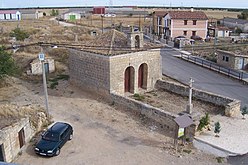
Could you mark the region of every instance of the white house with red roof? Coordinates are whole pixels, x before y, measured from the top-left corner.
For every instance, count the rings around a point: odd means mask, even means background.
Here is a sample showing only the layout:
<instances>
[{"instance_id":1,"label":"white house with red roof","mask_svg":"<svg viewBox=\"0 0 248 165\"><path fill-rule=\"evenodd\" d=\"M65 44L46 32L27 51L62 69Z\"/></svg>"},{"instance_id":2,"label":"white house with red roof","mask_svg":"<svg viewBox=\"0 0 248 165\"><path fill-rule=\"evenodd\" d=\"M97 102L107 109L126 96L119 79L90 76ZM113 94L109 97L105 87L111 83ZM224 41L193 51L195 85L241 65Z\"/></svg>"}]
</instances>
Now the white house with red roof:
<instances>
[{"instance_id":1,"label":"white house with red roof","mask_svg":"<svg viewBox=\"0 0 248 165\"><path fill-rule=\"evenodd\" d=\"M168 39L174 39L174 38L179 36L183 36L186 38L191 38L191 36L198 36L204 39L206 38L207 34L208 19L205 13L201 11L194 11L193 9L190 11L170 11L164 16L165 26L165 37Z\"/></svg>"},{"instance_id":2,"label":"white house with red roof","mask_svg":"<svg viewBox=\"0 0 248 165\"><path fill-rule=\"evenodd\" d=\"M21 13L17 10L0 10L0 21L12 21L21 20Z\"/></svg>"}]
</instances>

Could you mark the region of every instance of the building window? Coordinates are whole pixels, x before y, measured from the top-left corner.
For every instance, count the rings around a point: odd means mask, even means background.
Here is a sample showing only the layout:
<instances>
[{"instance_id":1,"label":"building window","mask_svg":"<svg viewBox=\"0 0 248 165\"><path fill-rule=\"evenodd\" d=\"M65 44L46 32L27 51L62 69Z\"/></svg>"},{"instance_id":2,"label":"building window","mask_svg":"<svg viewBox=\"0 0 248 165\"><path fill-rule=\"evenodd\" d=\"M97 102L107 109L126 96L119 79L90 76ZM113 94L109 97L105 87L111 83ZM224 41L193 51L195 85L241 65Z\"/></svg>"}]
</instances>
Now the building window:
<instances>
[{"instance_id":1,"label":"building window","mask_svg":"<svg viewBox=\"0 0 248 165\"><path fill-rule=\"evenodd\" d=\"M229 60L229 57L226 57L226 62L230 61Z\"/></svg>"},{"instance_id":2,"label":"building window","mask_svg":"<svg viewBox=\"0 0 248 165\"><path fill-rule=\"evenodd\" d=\"M197 20L193 20L193 25L196 25Z\"/></svg>"},{"instance_id":3,"label":"building window","mask_svg":"<svg viewBox=\"0 0 248 165\"><path fill-rule=\"evenodd\" d=\"M196 36L196 31L192 31L192 36Z\"/></svg>"},{"instance_id":4,"label":"building window","mask_svg":"<svg viewBox=\"0 0 248 165\"><path fill-rule=\"evenodd\" d=\"M228 62L229 62L229 57L227 56L223 56L222 60Z\"/></svg>"},{"instance_id":5,"label":"building window","mask_svg":"<svg viewBox=\"0 0 248 165\"><path fill-rule=\"evenodd\" d=\"M187 25L188 20L184 20L184 25Z\"/></svg>"},{"instance_id":6,"label":"building window","mask_svg":"<svg viewBox=\"0 0 248 165\"><path fill-rule=\"evenodd\" d=\"M183 31L183 35L186 36L187 36L187 31Z\"/></svg>"}]
</instances>

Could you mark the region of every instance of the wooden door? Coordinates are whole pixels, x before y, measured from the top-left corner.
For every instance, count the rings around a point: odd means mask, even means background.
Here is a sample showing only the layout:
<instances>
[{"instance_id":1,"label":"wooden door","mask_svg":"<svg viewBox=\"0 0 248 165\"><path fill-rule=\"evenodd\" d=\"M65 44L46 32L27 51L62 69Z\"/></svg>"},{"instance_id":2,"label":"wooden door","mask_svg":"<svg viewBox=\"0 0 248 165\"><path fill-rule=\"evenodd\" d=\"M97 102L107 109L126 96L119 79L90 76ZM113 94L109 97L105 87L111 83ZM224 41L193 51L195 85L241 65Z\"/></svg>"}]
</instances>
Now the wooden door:
<instances>
[{"instance_id":1,"label":"wooden door","mask_svg":"<svg viewBox=\"0 0 248 165\"><path fill-rule=\"evenodd\" d=\"M25 142L25 139L24 128L22 128L18 133L19 142L20 146L21 149L23 145L24 147Z\"/></svg>"},{"instance_id":2,"label":"wooden door","mask_svg":"<svg viewBox=\"0 0 248 165\"><path fill-rule=\"evenodd\" d=\"M3 148L3 144L1 144L0 147L0 161L4 162Z\"/></svg>"},{"instance_id":3,"label":"wooden door","mask_svg":"<svg viewBox=\"0 0 248 165\"><path fill-rule=\"evenodd\" d=\"M144 71L144 65L143 64L139 67L138 74L138 87L141 88L143 87Z\"/></svg>"},{"instance_id":4,"label":"wooden door","mask_svg":"<svg viewBox=\"0 0 248 165\"><path fill-rule=\"evenodd\" d=\"M125 83L125 92L130 92L130 74L131 70L129 66L125 71L125 81L124 79Z\"/></svg>"}]
</instances>

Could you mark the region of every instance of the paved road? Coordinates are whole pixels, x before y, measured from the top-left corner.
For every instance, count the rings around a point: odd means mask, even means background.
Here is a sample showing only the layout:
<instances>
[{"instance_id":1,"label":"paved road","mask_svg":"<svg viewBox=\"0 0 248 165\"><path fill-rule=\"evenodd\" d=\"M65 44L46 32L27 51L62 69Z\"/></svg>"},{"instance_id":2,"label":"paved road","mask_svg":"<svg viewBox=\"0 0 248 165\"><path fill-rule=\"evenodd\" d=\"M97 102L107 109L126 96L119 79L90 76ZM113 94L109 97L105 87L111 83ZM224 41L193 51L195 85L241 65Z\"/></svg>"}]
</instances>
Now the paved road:
<instances>
[{"instance_id":1,"label":"paved road","mask_svg":"<svg viewBox=\"0 0 248 165\"><path fill-rule=\"evenodd\" d=\"M204 67L211 68L213 70L214 70L227 74L225 75L230 75L230 76L238 79L240 78L247 79L248 77L248 73L243 72L236 70L225 67L220 66L213 62L206 60L203 58L195 56L189 55L184 55L183 57L184 59L200 65L203 65Z\"/></svg>"},{"instance_id":2,"label":"paved road","mask_svg":"<svg viewBox=\"0 0 248 165\"><path fill-rule=\"evenodd\" d=\"M161 50L162 60L162 70L163 74L167 75L180 81L188 84L190 77L192 77L195 81L193 85L195 88L205 90L211 92L229 97L240 100L242 101L242 105L247 104L248 104L248 85L244 85L240 82L227 77L221 74L216 73L207 69L175 57L172 55L179 55L180 53L170 48L165 48Z\"/></svg>"}]
</instances>

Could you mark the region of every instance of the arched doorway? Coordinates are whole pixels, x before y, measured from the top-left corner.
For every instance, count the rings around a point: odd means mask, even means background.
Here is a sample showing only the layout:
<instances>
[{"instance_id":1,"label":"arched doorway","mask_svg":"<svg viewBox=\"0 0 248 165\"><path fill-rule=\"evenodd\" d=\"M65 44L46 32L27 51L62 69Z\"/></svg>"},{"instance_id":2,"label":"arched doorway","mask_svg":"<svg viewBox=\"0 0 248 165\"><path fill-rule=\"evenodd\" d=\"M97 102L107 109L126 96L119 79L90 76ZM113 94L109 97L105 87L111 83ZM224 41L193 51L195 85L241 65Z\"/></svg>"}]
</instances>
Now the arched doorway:
<instances>
[{"instance_id":1,"label":"arched doorway","mask_svg":"<svg viewBox=\"0 0 248 165\"><path fill-rule=\"evenodd\" d=\"M131 65L130 67L126 68L124 78L124 84L125 90L123 91L133 93L134 91L134 69Z\"/></svg>"},{"instance_id":2,"label":"arched doorway","mask_svg":"<svg viewBox=\"0 0 248 165\"><path fill-rule=\"evenodd\" d=\"M140 65L138 72L138 88L148 89L147 88L147 81L148 71L148 67L146 63L144 63Z\"/></svg>"},{"instance_id":3,"label":"arched doorway","mask_svg":"<svg viewBox=\"0 0 248 165\"><path fill-rule=\"evenodd\" d=\"M141 36L137 35L135 37L135 48L140 48L140 37Z\"/></svg>"}]
</instances>

